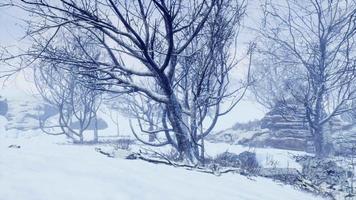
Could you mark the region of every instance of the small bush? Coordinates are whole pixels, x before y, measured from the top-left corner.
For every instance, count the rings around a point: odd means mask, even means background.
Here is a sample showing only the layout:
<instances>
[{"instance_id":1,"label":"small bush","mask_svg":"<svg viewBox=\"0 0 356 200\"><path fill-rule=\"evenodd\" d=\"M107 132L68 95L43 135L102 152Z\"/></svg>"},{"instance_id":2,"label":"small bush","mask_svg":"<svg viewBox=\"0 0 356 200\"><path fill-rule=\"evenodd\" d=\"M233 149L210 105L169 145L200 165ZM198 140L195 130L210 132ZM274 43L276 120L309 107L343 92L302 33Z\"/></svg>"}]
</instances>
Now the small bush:
<instances>
[{"instance_id":1,"label":"small bush","mask_svg":"<svg viewBox=\"0 0 356 200\"><path fill-rule=\"evenodd\" d=\"M239 168L241 169L243 173L250 174L255 174L259 171L260 167L260 166L256 158L256 154L252 152L246 151L243 152L239 154L229 153L231 152L225 152L216 156L214 160L214 164L216 164L220 166L221 167L228 167Z\"/></svg>"},{"instance_id":2,"label":"small bush","mask_svg":"<svg viewBox=\"0 0 356 200\"><path fill-rule=\"evenodd\" d=\"M120 149L125 150L129 150L132 148L130 148L133 143L134 145L134 140L133 140L129 138L121 138L123 139L119 139L115 142L114 147L116 150Z\"/></svg>"},{"instance_id":3,"label":"small bush","mask_svg":"<svg viewBox=\"0 0 356 200\"><path fill-rule=\"evenodd\" d=\"M239 168L241 165L238 155L233 153L228 152L224 152L216 156L215 160L214 158L214 163L217 164L222 167L232 167Z\"/></svg>"},{"instance_id":4,"label":"small bush","mask_svg":"<svg viewBox=\"0 0 356 200\"><path fill-rule=\"evenodd\" d=\"M348 174L348 170L345 169L337 165L336 162L330 159L320 159L308 156L303 156L305 157L301 157L297 158L297 162L301 164L302 166L302 173L309 181L310 179L313 184L320 186L323 182L329 185L340 185L347 181Z\"/></svg>"}]
</instances>

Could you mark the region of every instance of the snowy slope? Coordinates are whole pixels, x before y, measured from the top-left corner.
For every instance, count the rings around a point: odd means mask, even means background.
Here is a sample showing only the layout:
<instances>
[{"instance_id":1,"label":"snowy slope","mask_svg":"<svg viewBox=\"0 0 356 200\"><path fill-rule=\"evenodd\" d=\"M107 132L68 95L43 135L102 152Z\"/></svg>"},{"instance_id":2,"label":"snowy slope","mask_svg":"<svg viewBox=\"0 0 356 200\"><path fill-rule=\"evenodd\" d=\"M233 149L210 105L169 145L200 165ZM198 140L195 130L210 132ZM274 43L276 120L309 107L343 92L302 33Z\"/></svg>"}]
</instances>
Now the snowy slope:
<instances>
[{"instance_id":1,"label":"snowy slope","mask_svg":"<svg viewBox=\"0 0 356 200\"><path fill-rule=\"evenodd\" d=\"M289 186L284 186L267 179L259 178L252 180L240 175L232 174L225 174L219 177L212 175L161 165L157 165L144 162L105 157L94 150L94 146L76 146L65 144L64 138L26 133L21 138L7 138L5 134L0 135L0 200L124 200L147 200L151 199L186 200L213 200L217 199L222 200L279 200L298 200L319 199L314 196L296 190ZM11 144L21 145L21 149L7 148Z\"/></svg>"},{"instance_id":2,"label":"snowy slope","mask_svg":"<svg viewBox=\"0 0 356 200\"><path fill-rule=\"evenodd\" d=\"M5 131L4 127L9 125L6 119L0 116L0 200L137 200L213 200L217 199L222 200L298 200L321 199L312 195L296 190L290 186L286 186L268 179L258 178L251 180L243 176L235 174L225 174L219 177L212 175L168 166L151 164L143 161L135 161L116 158L109 158L95 151L95 146L81 146L69 145L64 137L44 135L37 130L30 130L26 131L16 130ZM278 167L298 167L292 160L287 151L268 149L255 149L258 159L262 165L268 167L267 160L279 159ZM248 148L235 145L207 143L207 154L213 156L226 150L236 153L246 150ZM29 94L4 92L9 100L15 102L25 99L30 101L31 97ZM117 134L117 128L110 121L109 116L101 115L109 124L109 128L99 133L108 136ZM21 116L20 103L15 104L13 111L17 117ZM125 124L120 120L120 135L126 135L130 132L123 128ZM12 144L21 145L20 149L7 147ZM34 105L39 102L32 101Z\"/></svg>"}]
</instances>

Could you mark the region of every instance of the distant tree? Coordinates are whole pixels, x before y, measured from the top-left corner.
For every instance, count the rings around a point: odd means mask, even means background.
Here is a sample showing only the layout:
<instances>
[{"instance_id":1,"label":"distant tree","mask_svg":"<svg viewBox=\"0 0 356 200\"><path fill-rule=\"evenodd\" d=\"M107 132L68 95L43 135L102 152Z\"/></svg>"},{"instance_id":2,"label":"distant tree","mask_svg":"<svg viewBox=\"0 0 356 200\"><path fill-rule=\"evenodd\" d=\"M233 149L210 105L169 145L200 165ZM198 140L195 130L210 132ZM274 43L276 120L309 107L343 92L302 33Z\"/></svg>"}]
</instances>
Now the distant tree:
<instances>
[{"instance_id":1,"label":"distant tree","mask_svg":"<svg viewBox=\"0 0 356 200\"><path fill-rule=\"evenodd\" d=\"M101 101L101 91L96 89L95 79L91 76L96 76L94 71L89 71L85 73L90 73L90 76L84 76L77 72L78 69L74 66L58 63L54 60L40 59L38 66L34 67L35 73L35 83L39 92L46 102L57 108L59 112L58 118L56 123L53 122L53 117L40 119L40 126L42 130L48 134L55 135L64 134L75 142L82 143L84 142L84 132L89 128L93 128L93 142L98 142L98 121L97 114ZM77 46L77 41L72 38L63 38L62 42L66 44L66 48L64 50L71 54L76 54L81 53L80 49L85 46ZM88 41L86 41L82 38L76 38L85 44L87 49L91 49L94 57L99 57L98 53L93 51L93 46L89 47ZM55 132L58 128L62 131ZM51 49L56 47L47 47Z\"/></svg>"},{"instance_id":2,"label":"distant tree","mask_svg":"<svg viewBox=\"0 0 356 200\"><path fill-rule=\"evenodd\" d=\"M286 99L291 98L305 108L304 116L307 121L314 140L315 149L317 157L323 157L327 155L325 148L325 131L324 127L332 118L352 109L351 103L356 97L356 91L352 85L355 81L356 48L355 44L356 24L356 2L345 0L334 1L312 0L289 0L284 2L266 1L263 7L264 15L262 27L259 31L261 38L259 45L259 58L264 59L269 68L266 74L266 80L272 79L276 81L268 85L271 94L278 99ZM268 93L260 94L262 96L268 96Z\"/></svg>"}]
</instances>

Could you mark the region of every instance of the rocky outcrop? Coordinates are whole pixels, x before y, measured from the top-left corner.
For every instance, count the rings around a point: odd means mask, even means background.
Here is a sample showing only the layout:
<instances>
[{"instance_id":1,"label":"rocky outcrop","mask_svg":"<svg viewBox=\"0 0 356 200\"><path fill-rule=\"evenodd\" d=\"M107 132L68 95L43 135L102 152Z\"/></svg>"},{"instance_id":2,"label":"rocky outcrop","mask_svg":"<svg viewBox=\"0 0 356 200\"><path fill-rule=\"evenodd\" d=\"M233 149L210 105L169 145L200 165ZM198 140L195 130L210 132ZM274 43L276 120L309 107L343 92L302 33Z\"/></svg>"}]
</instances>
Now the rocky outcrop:
<instances>
[{"instance_id":1,"label":"rocky outcrop","mask_svg":"<svg viewBox=\"0 0 356 200\"><path fill-rule=\"evenodd\" d=\"M256 147L269 147L283 149L304 151L312 153L314 152L314 142L307 121L303 116L305 115L303 107L288 101L288 107L286 107L286 102L280 102L259 121L253 121L245 124L237 123L232 128L222 131L211 136L208 139L215 142L224 142L232 144L239 144ZM324 128L326 141L326 147L327 151L333 154L356 154L356 125L347 124L347 123L339 118L335 117L326 123Z\"/></svg>"},{"instance_id":2,"label":"rocky outcrop","mask_svg":"<svg viewBox=\"0 0 356 200\"><path fill-rule=\"evenodd\" d=\"M249 140L241 141L240 143L251 146L270 147L282 149L295 150L310 152L314 152L313 143L313 139L306 120L303 116L305 115L303 107L297 104L293 104L293 102L280 102L269 112L265 116L260 123L260 130L268 130L261 134L252 135ZM327 144L326 144L328 151L335 152L333 151L339 152L347 145L349 150L352 144L355 146L355 153L356 151L356 132L349 133L349 136L343 135L343 138L347 137L352 139L345 143L345 140L339 137L342 137L337 134L345 128L345 122L337 118L333 118L324 127ZM289 107L285 107L287 103ZM335 142L336 147L333 146Z\"/></svg>"},{"instance_id":3,"label":"rocky outcrop","mask_svg":"<svg viewBox=\"0 0 356 200\"><path fill-rule=\"evenodd\" d=\"M6 115L8 112L8 104L7 99L2 99L4 98L0 97L0 115L2 116L6 116Z\"/></svg>"},{"instance_id":4,"label":"rocky outcrop","mask_svg":"<svg viewBox=\"0 0 356 200\"><path fill-rule=\"evenodd\" d=\"M303 116L303 108L294 103L289 102L287 108L285 102L279 102L270 112L266 113L265 117L261 119L260 124L260 130L268 130L263 132L265 133L250 138L252 139L244 141L241 143L252 146L270 147L284 149L305 151L308 147L308 143L311 139L311 135L305 120L299 116Z\"/></svg>"},{"instance_id":5,"label":"rocky outcrop","mask_svg":"<svg viewBox=\"0 0 356 200\"><path fill-rule=\"evenodd\" d=\"M309 131L307 123L304 117L304 108L297 104L288 101L288 108L285 102L277 102L274 108L269 112L265 116L261 121L261 128L265 128L269 129L274 137L281 138L290 138L305 139L311 136Z\"/></svg>"}]
</instances>

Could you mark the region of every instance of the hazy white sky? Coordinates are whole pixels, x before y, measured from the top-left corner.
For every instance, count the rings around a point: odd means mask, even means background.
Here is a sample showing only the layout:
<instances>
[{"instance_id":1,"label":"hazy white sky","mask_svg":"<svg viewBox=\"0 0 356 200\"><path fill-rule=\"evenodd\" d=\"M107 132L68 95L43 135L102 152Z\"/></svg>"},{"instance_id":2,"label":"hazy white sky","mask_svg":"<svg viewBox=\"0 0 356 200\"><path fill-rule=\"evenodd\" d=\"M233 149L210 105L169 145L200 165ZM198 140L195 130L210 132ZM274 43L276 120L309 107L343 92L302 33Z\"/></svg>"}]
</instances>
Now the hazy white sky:
<instances>
[{"instance_id":1,"label":"hazy white sky","mask_svg":"<svg viewBox=\"0 0 356 200\"><path fill-rule=\"evenodd\" d=\"M27 17L21 10L5 8L7 9L0 9L0 46L9 46L13 49L26 49L30 44L24 40L20 40L24 35L25 32L22 20ZM247 97L231 111L228 115L221 117L216 127L216 130L222 130L230 127L237 122L245 122L263 117L265 111L263 107L252 101ZM247 42L253 39L253 35L247 27L254 26L258 23L259 8L258 8L259 0L250 0L244 23L246 27L242 29L239 40L239 46L244 46L245 48ZM25 79L30 79L31 75L26 71L19 74L5 85L7 93L9 91L15 93L24 93L22 92L30 93L34 91L33 84ZM2 68L7 66L0 66Z\"/></svg>"}]
</instances>

